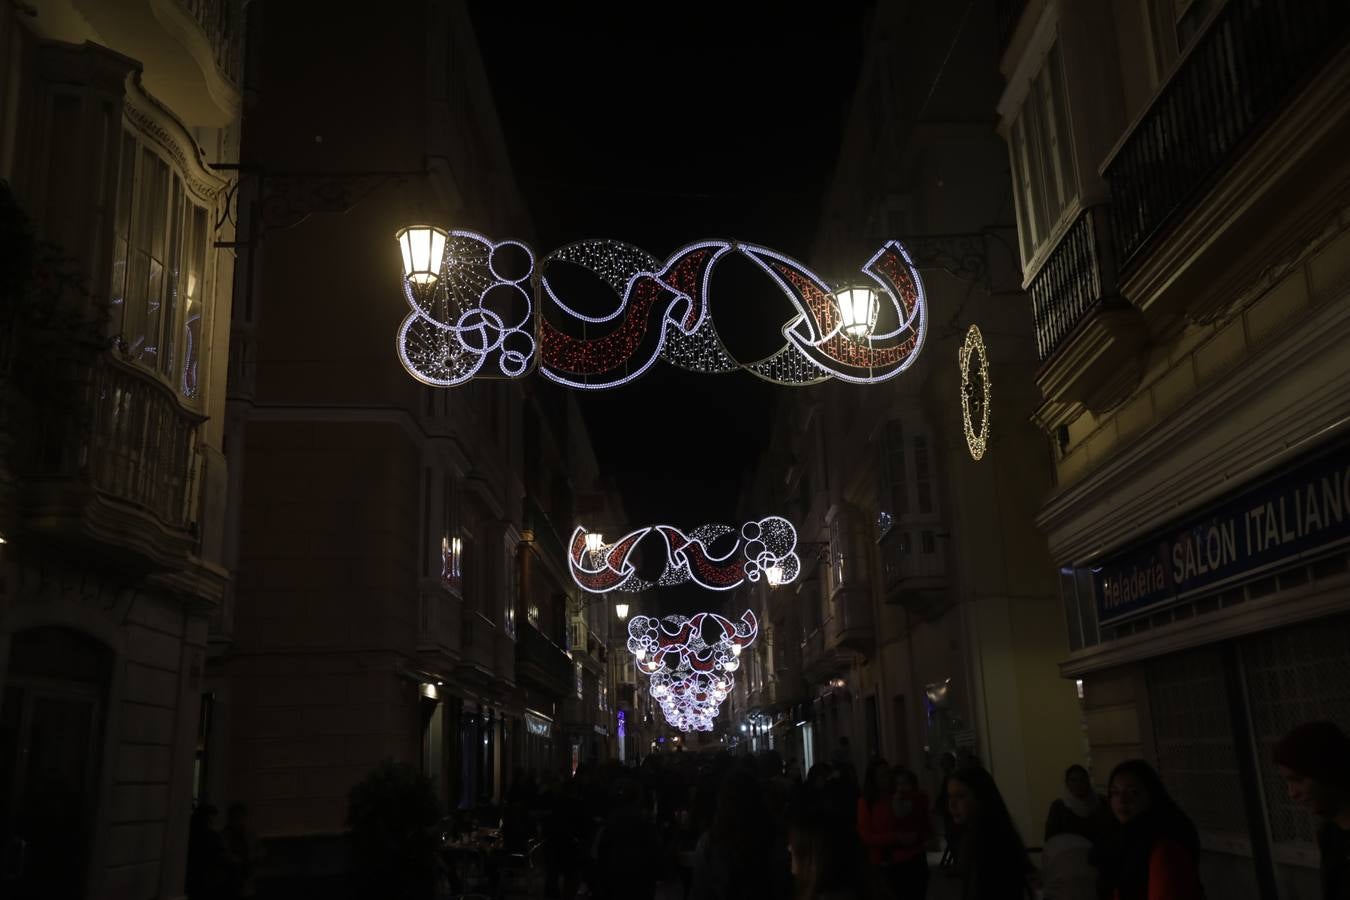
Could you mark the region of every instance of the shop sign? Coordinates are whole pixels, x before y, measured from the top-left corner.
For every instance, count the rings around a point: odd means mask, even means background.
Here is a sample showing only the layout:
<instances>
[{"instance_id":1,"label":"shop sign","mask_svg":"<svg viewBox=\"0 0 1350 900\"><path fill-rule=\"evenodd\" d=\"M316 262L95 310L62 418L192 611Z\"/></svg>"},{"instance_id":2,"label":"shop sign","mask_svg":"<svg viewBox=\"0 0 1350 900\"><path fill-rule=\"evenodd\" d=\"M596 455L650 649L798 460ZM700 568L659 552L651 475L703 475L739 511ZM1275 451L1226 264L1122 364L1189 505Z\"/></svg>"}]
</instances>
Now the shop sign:
<instances>
[{"instance_id":1,"label":"shop sign","mask_svg":"<svg viewBox=\"0 0 1350 900\"><path fill-rule=\"evenodd\" d=\"M531 734L543 737L550 737L551 731L552 723L546 719L527 712L525 715L525 720L527 731Z\"/></svg>"},{"instance_id":2,"label":"shop sign","mask_svg":"<svg viewBox=\"0 0 1350 900\"><path fill-rule=\"evenodd\" d=\"M1319 451L1255 486L1224 498L1206 511L1165 528L1094 567L1094 584L1099 624L1109 624L1188 597L1326 553L1350 541L1350 443L1342 443L1333 449Z\"/></svg>"}]
</instances>

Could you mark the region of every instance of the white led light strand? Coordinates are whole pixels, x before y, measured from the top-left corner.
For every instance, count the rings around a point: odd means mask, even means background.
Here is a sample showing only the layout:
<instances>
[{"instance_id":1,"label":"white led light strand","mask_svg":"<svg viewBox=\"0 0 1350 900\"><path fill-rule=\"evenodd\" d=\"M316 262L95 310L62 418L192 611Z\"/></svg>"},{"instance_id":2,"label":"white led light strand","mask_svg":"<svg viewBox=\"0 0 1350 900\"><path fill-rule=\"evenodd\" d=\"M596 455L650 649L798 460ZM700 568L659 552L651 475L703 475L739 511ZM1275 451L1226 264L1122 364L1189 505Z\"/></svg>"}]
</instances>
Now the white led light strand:
<instances>
[{"instance_id":1,"label":"white led light strand","mask_svg":"<svg viewBox=\"0 0 1350 900\"><path fill-rule=\"evenodd\" d=\"M961 402L964 430L969 450L975 460L981 460L987 449L990 427L991 405L991 391L988 354L979 328L972 323L958 352L961 381Z\"/></svg>"},{"instance_id":2,"label":"white led light strand","mask_svg":"<svg viewBox=\"0 0 1350 900\"><path fill-rule=\"evenodd\" d=\"M586 538L595 536L579 525L569 541L569 566L574 582L584 591L600 594L612 591L639 592L655 586L667 587L692 582L706 589L722 591L736 588L747 582L757 582L769 568L776 568L781 575L781 583L789 583L799 575L801 564L796 552L797 535L794 526L782 517L770 516L759 520L744 523L738 531L724 524L705 524L686 532L669 525L650 526L631 532L612 544L601 544L599 549L588 549ZM640 579L631 558L639 543L653 532L663 538L666 561L662 574L654 584ZM714 542L734 533L736 537L730 549L723 556L714 556L709 549Z\"/></svg>"}]
</instances>

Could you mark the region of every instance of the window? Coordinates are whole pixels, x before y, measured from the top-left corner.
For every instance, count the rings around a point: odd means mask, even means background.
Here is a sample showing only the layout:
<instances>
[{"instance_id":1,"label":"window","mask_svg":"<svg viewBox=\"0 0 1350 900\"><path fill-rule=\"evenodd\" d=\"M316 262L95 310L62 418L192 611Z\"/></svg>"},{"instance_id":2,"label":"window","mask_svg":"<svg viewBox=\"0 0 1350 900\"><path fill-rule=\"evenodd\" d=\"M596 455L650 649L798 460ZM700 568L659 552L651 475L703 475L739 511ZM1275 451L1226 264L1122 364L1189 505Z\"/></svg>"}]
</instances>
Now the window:
<instances>
[{"instance_id":1,"label":"window","mask_svg":"<svg viewBox=\"0 0 1350 900\"><path fill-rule=\"evenodd\" d=\"M504 554L505 567L504 572L504 614L503 623L506 633L514 638L516 634L516 605L519 581L519 574L516 556L516 547L512 538L509 534L505 539Z\"/></svg>"},{"instance_id":2,"label":"window","mask_svg":"<svg viewBox=\"0 0 1350 900\"><path fill-rule=\"evenodd\" d=\"M574 662L575 694L578 699L583 698L584 674L582 663L579 660Z\"/></svg>"},{"instance_id":3,"label":"window","mask_svg":"<svg viewBox=\"0 0 1350 900\"><path fill-rule=\"evenodd\" d=\"M929 455L926 436L917 434L913 439L915 478L918 512L922 514L931 514L934 510L933 493L929 460Z\"/></svg>"},{"instance_id":4,"label":"window","mask_svg":"<svg viewBox=\"0 0 1350 900\"><path fill-rule=\"evenodd\" d=\"M207 209L190 200L181 177L160 154L129 133L123 133L115 214L111 298L114 326L119 327L127 352L138 364L156 372L187 401L199 399L205 318L209 299L207 274L210 227Z\"/></svg>"},{"instance_id":5,"label":"window","mask_svg":"<svg viewBox=\"0 0 1350 900\"><path fill-rule=\"evenodd\" d=\"M1050 50L1041 71L1032 79L1021 109L1009 130L1009 150L1014 181L1018 231L1024 268L1041 251L1077 194L1077 183L1070 140L1069 117L1060 52L1056 43Z\"/></svg>"}]
</instances>

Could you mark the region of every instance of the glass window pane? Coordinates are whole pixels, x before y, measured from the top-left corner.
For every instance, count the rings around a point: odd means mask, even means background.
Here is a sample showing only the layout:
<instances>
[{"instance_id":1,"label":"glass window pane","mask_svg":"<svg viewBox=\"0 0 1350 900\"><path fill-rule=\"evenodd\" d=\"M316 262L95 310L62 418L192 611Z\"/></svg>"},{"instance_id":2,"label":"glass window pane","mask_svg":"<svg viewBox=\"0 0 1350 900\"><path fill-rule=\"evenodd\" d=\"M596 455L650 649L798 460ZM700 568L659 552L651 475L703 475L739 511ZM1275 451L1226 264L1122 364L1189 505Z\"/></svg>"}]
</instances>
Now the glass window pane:
<instances>
[{"instance_id":1,"label":"glass window pane","mask_svg":"<svg viewBox=\"0 0 1350 900\"><path fill-rule=\"evenodd\" d=\"M189 219L189 234L186 240L186 279L183 288L186 297L183 315L183 360L180 390L185 398L194 399L199 398L199 370L204 352L203 339L207 297L207 243L209 235L206 209L193 205Z\"/></svg>"},{"instance_id":2,"label":"glass window pane","mask_svg":"<svg viewBox=\"0 0 1350 900\"><path fill-rule=\"evenodd\" d=\"M131 251L132 262L126 301L126 325L124 336L134 357L153 366L157 356L159 311L162 298L164 255L163 251L169 195L169 171L167 165L155 154L143 148L141 152L141 163L137 202L133 217Z\"/></svg>"},{"instance_id":3,"label":"glass window pane","mask_svg":"<svg viewBox=\"0 0 1350 900\"><path fill-rule=\"evenodd\" d=\"M122 134L119 176L114 224L114 253L110 291L110 328L114 334L124 331L124 315L127 286L127 270L137 145L135 139L129 134Z\"/></svg>"},{"instance_id":4,"label":"glass window pane","mask_svg":"<svg viewBox=\"0 0 1350 900\"><path fill-rule=\"evenodd\" d=\"M180 178L175 174L172 183L168 253L166 264L166 287L163 314L163 344L160 357L162 371L172 379L174 372L174 355L179 324L178 317L182 284L180 255L182 242L183 218L183 190Z\"/></svg>"}]
</instances>

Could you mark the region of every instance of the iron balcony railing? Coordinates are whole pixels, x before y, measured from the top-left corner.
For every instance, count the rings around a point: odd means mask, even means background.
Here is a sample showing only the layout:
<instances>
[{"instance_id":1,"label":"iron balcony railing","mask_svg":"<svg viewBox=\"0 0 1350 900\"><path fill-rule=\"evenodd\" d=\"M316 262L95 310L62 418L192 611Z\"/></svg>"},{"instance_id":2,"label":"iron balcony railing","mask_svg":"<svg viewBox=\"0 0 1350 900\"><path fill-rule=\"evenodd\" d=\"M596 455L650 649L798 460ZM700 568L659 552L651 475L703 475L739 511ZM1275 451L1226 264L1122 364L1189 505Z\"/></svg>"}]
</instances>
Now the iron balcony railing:
<instances>
[{"instance_id":1,"label":"iron balcony railing","mask_svg":"<svg viewBox=\"0 0 1350 900\"><path fill-rule=\"evenodd\" d=\"M1038 352L1041 360L1047 359L1076 327L1103 299L1117 295L1114 259L1108 233L1111 219L1108 207L1103 205L1084 209L1060 240L1030 284Z\"/></svg>"},{"instance_id":2,"label":"iron balcony railing","mask_svg":"<svg viewBox=\"0 0 1350 900\"><path fill-rule=\"evenodd\" d=\"M104 493L147 510L167 526L185 529L192 520L190 505L195 474L197 434L203 417L182 408L171 390L151 374L105 357L95 364L93 378L93 431L86 450L87 468L93 485Z\"/></svg>"},{"instance_id":3,"label":"iron balcony railing","mask_svg":"<svg viewBox=\"0 0 1350 900\"><path fill-rule=\"evenodd\" d=\"M1117 256L1122 269L1132 266L1173 217L1184 210L1226 171L1240 147L1259 132L1295 91L1350 37L1350 4L1343 0L1229 0L1107 163L1103 173L1110 187Z\"/></svg>"},{"instance_id":4,"label":"iron balcony railing","mask_svg":"<svg viewBox=\"0 0 1350 900\"><path fill-rule=\"evenodd\" d=\"M194 19L205 34L210 45L218 68L225 77L235 86L240 86L243 60L243 3L239 0L178 0L180 7Z\"/></svg>"}]
</instances>

